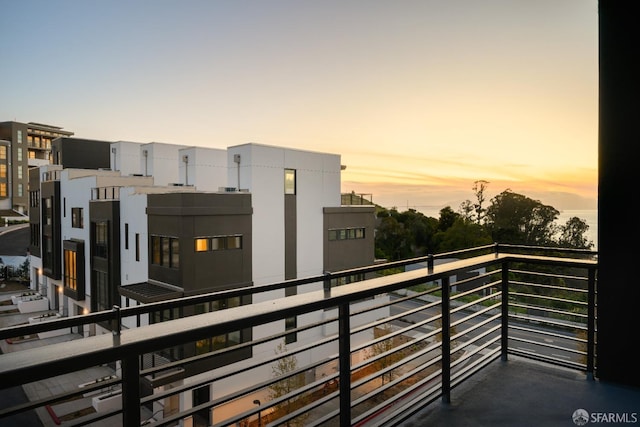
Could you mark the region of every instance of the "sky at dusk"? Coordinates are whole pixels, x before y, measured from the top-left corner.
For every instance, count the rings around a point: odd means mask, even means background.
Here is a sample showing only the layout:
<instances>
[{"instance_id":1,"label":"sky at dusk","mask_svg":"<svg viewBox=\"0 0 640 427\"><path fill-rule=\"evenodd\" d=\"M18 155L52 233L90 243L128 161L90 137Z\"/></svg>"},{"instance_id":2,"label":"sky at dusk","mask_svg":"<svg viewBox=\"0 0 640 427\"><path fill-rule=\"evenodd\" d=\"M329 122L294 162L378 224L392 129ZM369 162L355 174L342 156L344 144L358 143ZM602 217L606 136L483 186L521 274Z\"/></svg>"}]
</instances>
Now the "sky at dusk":
<instances>
[{"instance_id":1,"label":"sky at dusk","mask_svg":"<svg viewBox=\"0 0 640 427\"><path fill-rule=\"evenodd\" d=\"M433 210L449 204L456 210L464 199L473 199L473 181L489 180L489 197L508 188L561 209L596 209L597 190L598 68L597 0L401 0L397 1L223 0L55 0L0 0L0 121L38 122L61 126L82 138L170 143L221 148L251 142L340 154L344 165L342 191L373 194L373 201L384 206Z\"/></svg>"}]
</instances>

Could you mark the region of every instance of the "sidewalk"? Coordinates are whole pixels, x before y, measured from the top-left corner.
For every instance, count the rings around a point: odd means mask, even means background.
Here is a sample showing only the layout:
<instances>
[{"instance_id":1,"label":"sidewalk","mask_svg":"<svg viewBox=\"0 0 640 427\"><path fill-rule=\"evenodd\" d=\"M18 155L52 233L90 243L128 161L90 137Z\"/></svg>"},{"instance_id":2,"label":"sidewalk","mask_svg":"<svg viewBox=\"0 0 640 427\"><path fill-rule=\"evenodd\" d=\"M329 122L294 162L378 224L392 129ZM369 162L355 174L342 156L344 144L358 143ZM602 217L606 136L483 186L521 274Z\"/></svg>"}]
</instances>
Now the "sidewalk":
<instances>
[{"instance_id":1,"label":"sidewalk","mask_svg":"<svg viewBox=\"0 0 640 427\"><path fill-rule=\"evenodd\" d=\"M51 397L66 392L77 391L79 385L110 375L114 374L114 370L106 366L97 366L91 368L49 378L45 380L21 385L27 401L34 401ZM46 427L59 425L65 421L95 412L92 403L92 396L75 398L71 400L58 403L49 407L37 408L35 412L42 426ZM11 344L5 340L0 341L0 353L16 352L60 342L64 342L82 338L77 334L68 333L63 335L42 339L36 337L23 340L16 340ZM45 312L25 313L14 312L15 306L7 303L7 299L11 303L11 296L21 294L20 290L10 292L0 292L0 328L7 327L28 322L28 318ZM0 426L15 426L19 425L29 427L33 426L33 411L0 420ZM111 427L120 423L112 418L94 423L96 427ZM19 396L10 396L11 401L2 400L0 406L8 405L12 406L20 403ZM5 393L20 394L19 390L4 390ZM31 422L26 425L25 422L31 415Z\"/></svg>"}]
</instances>

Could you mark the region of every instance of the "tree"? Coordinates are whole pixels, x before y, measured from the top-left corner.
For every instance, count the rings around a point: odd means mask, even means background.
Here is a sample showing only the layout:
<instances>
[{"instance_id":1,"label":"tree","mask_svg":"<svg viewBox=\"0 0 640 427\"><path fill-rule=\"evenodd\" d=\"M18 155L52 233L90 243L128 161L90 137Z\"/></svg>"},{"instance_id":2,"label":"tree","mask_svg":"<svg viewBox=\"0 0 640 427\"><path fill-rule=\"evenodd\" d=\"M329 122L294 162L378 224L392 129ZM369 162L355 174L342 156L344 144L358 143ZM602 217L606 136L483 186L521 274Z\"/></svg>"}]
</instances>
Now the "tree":
<instances>
[{"instance_id":1,"label":"tree","mask_svg":"<svg viewBox=\"0 0 640 427\"><path fill-rule=\"evenodd\" d=\"M439 215L440 213L438 227L439 231L445 231L453 225L458 217L461 215L455 212L454 212L450 206L446 206L440 210Z\"/></svg>"},{"instance_id":2,"label":"tree","mask_svg":"<svg viewBox=\"0 0 640 427\"><path fill-rule=\"evenodd\" d=\"M286 378L271 385L269 389L269 396L271 400L286 396L305 385L304 373L303 372L290 376L287 375L298 369L298 362L295 355L283 355L272 368L272 373L274 377L287 376ZM303 395L288 398L279 404L274 405L275 410L273 414L278 418L294 411L304 406L306 402ZM286 422L286 426L304 426L309 414L305 414ZM275 354L286 354L287 350L285 343L280 343L275 350Z\"/></svg>"},{"instance_id":3,"label":"tree","mask_svg":"<svg viewBox=\"0 0 640 427\"><path fill-rule=\"evenodd\" d=\"M580 249L591 249L594 244L585 237L585 234L589 228L585 221L577 217L571 217L565 224L560 226L560 234L558 241L559 246Z\"/></svg>"},{"instance_id":4,"label":"tree","mask_svg":"<svg viewBox=\"0 0 640 427\"><path fill-rule=\"evenodd\" d=\"M475 219L476 223L480 225L484 219L486 211L484 207L485 197L485 191L489 182L484 180L476 180L472 189L476 197L476 202L473 206L475 213Z\"/></svg>"},{"instance_id":5,"label":"tree","mask_svg":"<svg viewBox=\"0 0 640 427\"><path fill-rule=\"evenodd\" d=\"M392 210L389 216L381 218L377 228L375 239L375 244L379 254L392 261L411 257L412 253L411 247L412 243L412 236L406 229L403 223L399 222L397 218L399 212Z\"/></svg>"},{"instance_id":6,"label":"tree","mask_svg":"<svg viewBox=\"0 0 640 427\"><path fill-rule=\"evenodd\" d=\"M495 242L515 244L546 246L555 244L554 237L557 231L555 221L558 217L559 211L552 207L507 189L493 198L486 212L486 226Z\"/></svg>"},{"instance_id":7,"label":"tree","mask_svg":"<svg viewBox=\"0 0 640 427\"><path fill-rule=\"evenodd\" d=\"M439 232L436 237L438 253L446 252L490 244L492 243L492 239L488 232L480 225L474 222L471 222L460 217L456 219L453 225L443 232Z\"/></svg>"},{"instance_id":8,"label":"tree","mask_svg":"<svg viewBox=\"0 0 640 427\"><path fill-rule=\"evenodd\" d=\"M372 345L368 351L367 358L372 358L387 352L397 346L392 337L378 342ZM402 354L397 351L379 359L372 363L377 372L383 370L397 362L403 358ZM392 333L392 329L390 325L386 324L374 329L374 338L376 339ZM391 370L382 374L381 378L383 386L386 378L389 381L393 380L395 375L395 371Z\"/></svg>"}]
</instances>

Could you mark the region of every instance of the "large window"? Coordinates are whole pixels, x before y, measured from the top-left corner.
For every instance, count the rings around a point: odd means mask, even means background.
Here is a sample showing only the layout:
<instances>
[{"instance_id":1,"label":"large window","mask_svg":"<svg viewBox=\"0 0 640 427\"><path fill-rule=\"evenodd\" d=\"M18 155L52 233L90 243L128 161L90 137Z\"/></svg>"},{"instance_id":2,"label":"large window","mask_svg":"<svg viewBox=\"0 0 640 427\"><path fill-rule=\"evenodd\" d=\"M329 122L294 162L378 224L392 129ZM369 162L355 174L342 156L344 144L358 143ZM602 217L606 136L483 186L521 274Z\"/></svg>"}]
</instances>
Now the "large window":
<instances>
[{"instance_id":1,"label":"large window","mask_svg":"<svg viewBox=\"0 0 640 427\"><path fill-rule=\"evenodd\" d=\"M179 268L179 262L180 258L179 249L179 238L174 237L151 235L151 262L152 264L175 269Z\"/></svg>"},{"instance_id":2,"label":"large window","mask_svg":"<svg viewBox=\"0 0 640 427\"><path fill-rule=\"evenodd\" d=\"M64 294L76 300L85 300L84 248L84 242L76 240L65 240L63 243L63 264L62 268L63 274L62 276L64 289Z\"/></svg>"},{"instance_id":3,"label":"large window","mask_svg":"<svg viewBox=\"0 0 640 427\"><path fill-rule=\"evenodd\" d=\"M296 170L292 169L284 169L284 189L285 194L296 194Z\"/></svg>"},{"instance_id":4,"label":"large window","mask_svg":"<svg viewBox=\"0 0 640 427\"><path fill-rule=\"evenodd\" d=\"M112 309L114 303L112 293L110 289L107 273L102 271L94 270L92 272L93 285L92 306L92 311L103 311Z\"/></svg>"},{"instance_id":5,"label":"large window","mask_svg":"<svg viewBox=\"0 0 640 427\"><path fill-rule=\"evenodd\" d=\"M108 233L109 229L109 225L107 221L101 221L93 223L93 256L104 258L108 258L109 242Z\"/></svg>"},{"instance_id":6,"label":"large window","mask_svg":"<svg viewBox=\"0 0 640 427\"><path fill-rule=\"evenodd\" d=\"M52 207L52 198L48 197L43 199L43 224L48 225L52 225L52 214L53 216Z\"/></svg>"},{"instance_id":7,"label":"large window","mask_svg":"<svg viewBox=\"0 0 640 427\"><path fill-rule=\"evenodd\" d=\"M65 249L64 252L64 286L69 288L77 292L77 256L76 252L71 250Z\"/></svg>"}]
</instances>

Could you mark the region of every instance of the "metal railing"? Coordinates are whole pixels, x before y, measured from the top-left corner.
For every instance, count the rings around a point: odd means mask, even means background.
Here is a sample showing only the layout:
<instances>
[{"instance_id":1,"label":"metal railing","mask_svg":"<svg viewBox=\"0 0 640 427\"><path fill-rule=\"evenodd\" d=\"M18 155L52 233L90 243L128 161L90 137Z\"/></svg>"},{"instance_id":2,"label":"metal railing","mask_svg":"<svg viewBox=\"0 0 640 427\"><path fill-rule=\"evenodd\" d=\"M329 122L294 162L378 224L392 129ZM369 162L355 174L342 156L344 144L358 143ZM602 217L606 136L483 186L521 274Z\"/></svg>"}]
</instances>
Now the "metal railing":
<instances>
[{"instance_id":1,"label":"metal railing","mask_svg":"<svg viewBox=\"0 0 640 427\"><path fill-rule=\"evenodd\" d=\"M180 421L203 416L210 425L392 425L407 419L422 407L438 399L449 402L451 390L490 363L511 353L584 371L593 377L595 362L595 306L597 261L595 252L513 246L493 245L261 286L245 288L61 319L56 321L0 329L0 339L109 321L114 332L0 355L0 387L6 388L107 364L116 364L115 377L0 411L2 417L72 399L109 386L118 402L117 407L76 418L72 425L86 425L109 418L126 425L177 425ZM310 291L296 295L125 330L121 319L222 299L293 287ZM147 366L141 361L170 347L185 346L247 328L254 330L252 338L233 346ZM331 279L368 273L386 274L367 280L331 288ZM196 396L204 387L207 398L169 411L168 403L177 396ZM195 366L214 366L243 350L252 356L216 369L194 371ZM426 268L386 275L416 263L426 263ZM297 318L294 329L282 329L284 319ZM287 346L279 345L293 333L298 341ZM152 384L153 391L141 392L141 384ZM458 260L438 265L434 260L446 258Z\"/></svg>"}]
</instances>

